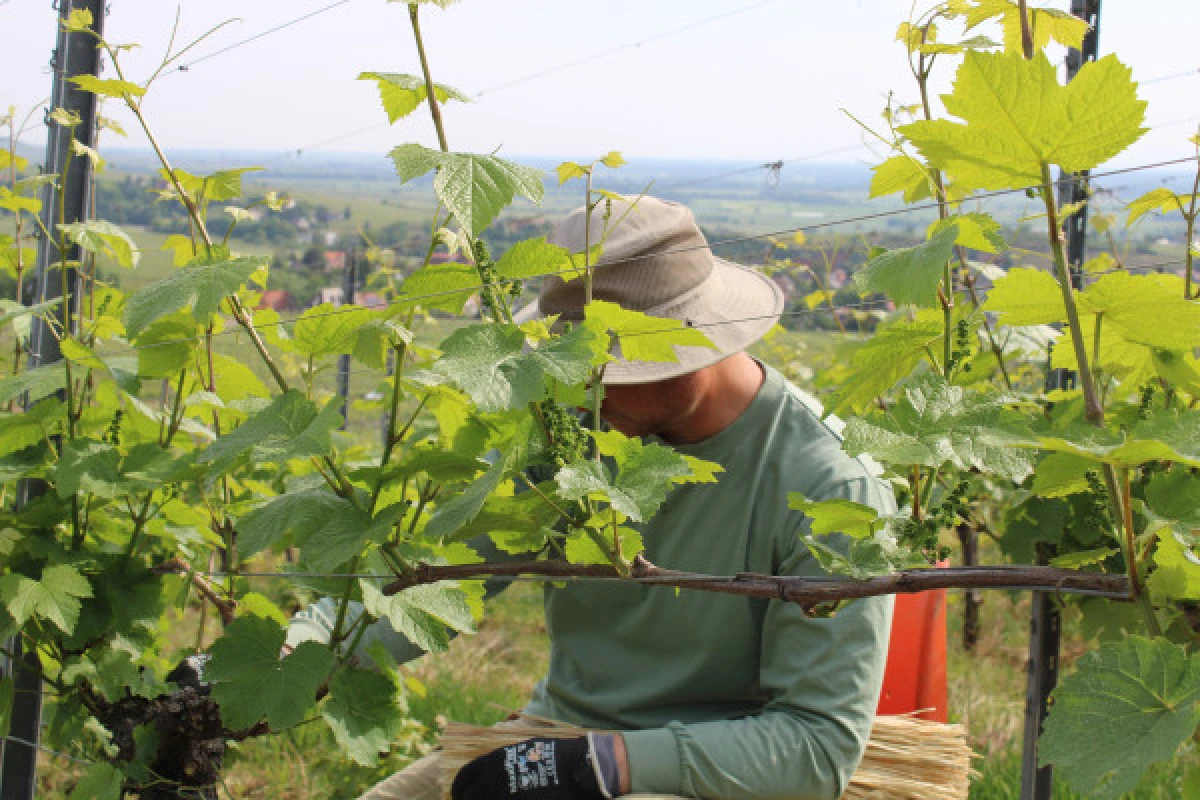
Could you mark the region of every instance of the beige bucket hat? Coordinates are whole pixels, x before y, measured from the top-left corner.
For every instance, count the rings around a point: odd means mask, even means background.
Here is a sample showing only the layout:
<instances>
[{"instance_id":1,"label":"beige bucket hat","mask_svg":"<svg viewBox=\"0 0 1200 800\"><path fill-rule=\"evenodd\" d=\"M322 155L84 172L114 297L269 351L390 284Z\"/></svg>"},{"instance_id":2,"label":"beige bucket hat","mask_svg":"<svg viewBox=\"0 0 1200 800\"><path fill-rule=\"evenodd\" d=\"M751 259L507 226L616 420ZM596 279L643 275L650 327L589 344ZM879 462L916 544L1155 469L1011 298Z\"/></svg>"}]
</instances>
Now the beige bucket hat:
<instances>
[{"instance_id":1,"label":"beige bucket hat","mask_svg":"<svg viewBox=\"0 0 1200 800\"><path fill-rule=\"evenodd\" d=\"M675 346L678 363L634 361L619 358L606 366L603 381L610 385L652 383L696 371L744 350L775 326L786 303L779 285L762 273L714 256L690 209L673 202L646 196L612 201L606 229L606 203L602 201L592 210L589 245L604 244L593 274L593 299L608 301L653 316L681 321L705 333L717 348ZM545 281L538 300L517 314L521 321L557 315L564 320L582 320L585 291L583 278L565 280L554 275ZM584 250L585 212L583 206L566 215L554 228L547 240L576 254Z\"/></svg>"}]
</instances>

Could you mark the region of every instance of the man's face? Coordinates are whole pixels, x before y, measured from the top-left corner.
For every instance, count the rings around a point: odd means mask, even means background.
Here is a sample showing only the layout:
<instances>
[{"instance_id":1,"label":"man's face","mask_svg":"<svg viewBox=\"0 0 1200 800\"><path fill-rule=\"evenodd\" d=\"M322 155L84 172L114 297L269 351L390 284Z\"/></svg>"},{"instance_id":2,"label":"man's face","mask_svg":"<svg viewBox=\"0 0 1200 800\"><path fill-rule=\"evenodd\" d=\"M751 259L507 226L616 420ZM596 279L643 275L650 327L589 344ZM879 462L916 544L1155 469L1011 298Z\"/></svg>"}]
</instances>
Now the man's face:
<instances>
[{"instance_id":1,"label":"man's face","mask_svg":"<svg viewBox=\"0 0 1200 800\"><path fill-rule=\"evenodd\" d=\"M687 425L702 401L706 382L703 370L667 380L643 384L605 386L601 415L609 425L627 436L638 437L656 434L669 442L679 441L686 436Z\"/></svg>"}]
</instances>

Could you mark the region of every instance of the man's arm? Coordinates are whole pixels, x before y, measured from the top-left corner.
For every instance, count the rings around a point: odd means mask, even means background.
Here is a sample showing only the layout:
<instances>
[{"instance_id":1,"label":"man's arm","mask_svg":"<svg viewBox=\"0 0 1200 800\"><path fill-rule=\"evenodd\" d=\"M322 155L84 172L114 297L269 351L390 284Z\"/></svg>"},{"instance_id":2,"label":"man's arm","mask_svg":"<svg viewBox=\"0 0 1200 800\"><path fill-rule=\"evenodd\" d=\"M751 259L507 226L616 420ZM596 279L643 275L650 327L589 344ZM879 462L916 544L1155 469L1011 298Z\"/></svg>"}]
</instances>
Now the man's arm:
<instances>
[{"instance_id":1,"label":"man's arm","mask_svg":"<svg viewBox=\"0 0 1200 800\"><path fill-rule=\"evenodd\" d=\"M760 713L745 718L690 724L673 723L664 728L625 732L630 788L635 793L679 794L707 798L837 798L843 792L865 749L878 700L886 657L892 607L891 597L857 600L830 618L807 618L798 605L777 600L770 601L764 618L760 660L760 689L769 699ZM846 498L891 514L895 506L890 491L878 480L866 476L837 484L815 499ZM797 533L792 553L780 564L780 575L822 574Z\"/></svg>"}]
</instances>

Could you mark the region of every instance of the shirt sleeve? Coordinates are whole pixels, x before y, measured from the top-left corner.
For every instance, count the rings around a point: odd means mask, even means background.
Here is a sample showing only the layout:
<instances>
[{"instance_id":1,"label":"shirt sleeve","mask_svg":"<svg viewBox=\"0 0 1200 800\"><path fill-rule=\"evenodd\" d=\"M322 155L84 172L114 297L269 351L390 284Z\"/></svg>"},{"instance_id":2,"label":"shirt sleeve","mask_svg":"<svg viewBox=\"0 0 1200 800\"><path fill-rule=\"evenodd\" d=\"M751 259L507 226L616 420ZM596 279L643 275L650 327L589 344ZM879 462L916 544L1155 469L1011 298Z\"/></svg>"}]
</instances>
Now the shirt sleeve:
<instances>
[{"instance_id":1,"label":"shirt sleeve","mask_svg":"<svg viewBox=\"0 0 1200 800\"><path fill-rule=\"evenodd\" d=\"M885 666L892 611L892 597L878 597L855 601L828 618L807 618L798 605L778 600L769 601L764 617L760 664L760 688L768 699L760 713L745 718L689 724L674 722L665 727L624 733L633 792L681 795L719 800L726 798L838 798L844 791L865 750L878 701ZM876 478L866 476L835 484L815 499L844 498L869 505L884 513L893 513L896 504L890 490ZM780 565L780 575L817 575L821 570L794 531L794 548Z\"/></svg>"}]
</instances>

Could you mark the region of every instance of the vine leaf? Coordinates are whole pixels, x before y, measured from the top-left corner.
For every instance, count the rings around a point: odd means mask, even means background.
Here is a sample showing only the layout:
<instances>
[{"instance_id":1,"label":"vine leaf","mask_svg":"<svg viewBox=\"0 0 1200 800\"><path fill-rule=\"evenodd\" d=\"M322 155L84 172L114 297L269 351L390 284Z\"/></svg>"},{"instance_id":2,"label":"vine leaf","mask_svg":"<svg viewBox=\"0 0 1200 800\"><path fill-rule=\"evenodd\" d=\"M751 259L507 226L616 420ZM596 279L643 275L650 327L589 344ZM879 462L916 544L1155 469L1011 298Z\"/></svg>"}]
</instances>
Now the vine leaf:
<instances>
[{"instance_id":1,"label":"vine leaf","mask_svg":"<svg viewBox=\"0 0 1200 800\"><path fill-rule=\"evenodd\" d=\"M1066 312L1061 288L1053 276L1042 270L1027 268L1015 268L1009 270L1005 276L997 280L988 292L986 300L982 307L986 311L996 313L1001 324L1013 326L1052 324L1066 321Z\"/></svg>"},{"instance_id":2,"label":"vine leaf","mask_svg":"<svg viewBox=\"0 0 1200 800\"><path fill-rule=\"evenodd\" d=\"M958 223L950 223L944 228L933 233L928 240L914 247L891 250L871 259L864 268L855 273L854 279L861 294L884 293L896 303L930 307L937 305L937 287L942 278L945 264L950 258L959 235Z\"/></svg>"},{"instance_id":3,"label":"vine leaf","mask_svg":"<svg viewBox=\"0 0 1200 800\"><path fill-rule=\"evenodd\" d=\"M202 263L182 268L163 279L140 289L127 298L124 322L129 337L135 337L153 322L184 307L190 307L193 317L202 324L207 324L224 299L244 286L253 274L266 266L265 257L238 257L206 264Z\"/></svg>"},{"instance_id":4,"label":"vine leaf","mask_svg":"<svg viewBox=\"0 0 1200 800\"><path fill-rule=\"evenodd\" d=\"M944 333L944 322L941 313L929 310L920 310L911 318L899 317L879 325L874 336L853 352L851 369L844 377L833 396L830 412L837 415L847 410L863 414L876 400L910 372L925 356L928 349L936 342L940 341Z\"/></svg>"},{"instance_id":5,"label":"vine leaf","mask_svg":"<svg viewBox=\"0 0 1200 800\"><path fill-rule=\"evenodd\" d=\"M142 97L147 89L133 82L116 79L101 79L92 75L79 75L69 78L69 81L75 84L82 90L106 97L121 98L128 94L134 97Z\"/></svg>"},{"instance_id":6,"label":"vine leaf","mask_svg":"<svg viewBox=\"0 0 1200 800\"><path fill-rule=\"evenodd\" d=\"M120 453L112 444L82 439L71 439L65 445L55 471L55 488L60 498L68 498L80 491L93 493L100 497L111 498L119 497L126 485L120 474Z\"/></svg>"},{"instance_id":7,"label":"vine leaf","mask_svg":"<svg viewBox=\"0 0 1200 800\"><path fill-rule=\"evenodd\" d=\"M811 501L799 493L793 492L788 494L788 508L801 511L810 519L810 532L815 535L824 535L840 533L858 539L874 535L879 515L876 509L853 501L837 498L820 501Z\"/></svg>"},{"instance_id":8,"label":"vine leaf","mask_svg":"<svg viewBox=\"0 0 1200 800\"><path fill-rule=\"evenodd\" d=\"M466 393L485 412L524 407L530 402L540 400L544 394L546 376L564 384L579 384L589 377L593 365L606 357L607 341L604 335L586 326L580 326L540 347L526 352L526 335L516 325L488 325L465 326L447 337L440 346L443 354L433 367L434 371L446 377Z\"/></svg>"},{"instance_id":9,"label":"vine leaf","mask_svg":"<svg viewBox=\"0 0 1200 800\"><path fill-rule=\"evenodd\" d=\"M932 180L928 171L916 158L906 154L894 156L873 167L873 175L869 193L872 198L886 196L901 191L904 203L913 203L933 196Z\"/></svg>"},{"instance_id":10,"label":"vine leaf","mask_svg":"<svg viewBox=\"0 0 1200 800\"><path fill-rule=\"evenodd\" d=\"M65 371L62 364L51 363L23 371L0 380L0 405L5 405L28 392L28 401L32 403L42 399L65 387Z\"/></svg>"},{"instance_id":11,"label":"vine leaf","mask_svg":"<svg viewBox=\"0 0 1200 800\"><path fill-rule=\"evenodd\" d=\"M679 362L675 347L703 347L713 349L717 348L704 333L695 328L688 327L680 320L657 317L624 308L615 303L597 300L588 304L585 309L586 325L598 331L603 330L617 338L623 358L632 361L655 362Z\"/></svg>"},{"instance_id":12,"label":"vine leaf","mask_svg":"<svg viewBox=\"0 0 1200 800\"><path fill-rule=\"evenodd\" d=\"M1150 346L1171 349L1191 349L1200 338L1200 305L1184 298L1182 281L1171 280L1174 276L1134 275L1124 272L1114 272L1102 276L1077 296L1080 314L1102 316L1101 328L1112 324L1126 340Z\"/></svg>"},{"instance_id":13,"label":"vine leaf","mask_svg":"<svg viewBox=\"0 0 1200 800\"><path fill-rule=\"evenodd\" d=\"M373 517L347 501L343 501L343 506L327 518L316 534L308 536L301 548L301 557L304 563L315 571L333 571L361 552L367 542L381 542L385 540L392 527L404 514L406 506L402 503L385 508Z\"/></svg>"},{"instance_id":14,"label":"vine leaf","mask_svg":"<svg viewBox=\"0 0 1200 800\"><path fill-rule=\"evenodd\" d=\"M249 728L265 717L272 729L279 731L303 721L306 710L313 704L316 691L334 665L334 657L328 648L314 642L302 642L289 654L280 659L280 653L286 637L285 629L272 619L246 614L235 619L210 649L211 659L205 670L205 678L213 683L212 694L220 706L223 724L230 729Z\"/></svg>"},{"instance_id":15,"label":"vine leaf","mask_svg":"<svg viewBox=\"0 0 1200 800\"><path fill-rule=\"evenodd\" d=\"M31 617L38 616L52 623L65 634L71 634L78 620L81 608L80 598L92 598L92 588L87 579L72 566L59 564L45 568L39 580L17 573L10 573L0 578L0 597L4 602L6 612L22 627Z\"/></svg>"},{"instance_id":16,"label":"vine leaf","mask_svg":"<svg viewBox=\"0 0 1200 800\"><path fill-rule=\"evenodd\" d=\"M428 94L426 82L420 77L406 74L379 72L363 72L358 75L358 80L371 80L376 82L381 101L390 123L394 123L399 119L409 115L414 111L427 99ZM434 83L435 95L439 103L445 103L451 99L461 102L470 102L470 98L454 88Z\"/></svg>"},{"instance_id":17,"label":"vine leaf","mask_svg":"<svg viewBox=\"0 0 1200 800\"><path fill-rule=\"evenodd\" d=\"M323 486L283 493L242 517L237 524L239 553L246 557L267 549L288 534L292 534L296 543L302 545L312 533L320 529L334 516L340 512L352 509L352 505Z\"/></svg>"},{"instance_id":18,"label":"vine leaf","mask_svg":"<svg viewBox=\"0 0 1200 800\"><path fill-rule=\"evenodd\" d=\"M957 73L953 92L942 97L946 110L964 123L947 120L918 121L898 128L915 145L932 166L946 171L962 188L998 190L1040 184L1042 165L1056 164L1069 173L1094 168L1123 150L1142 135L1146 103L1138 100L1129 69L1111 55L1084 65L1066 87L1059 84L1056 69L1041 52L1029 61L1018 51L998 54L968 51Z\"/></svg>"},{"instance_id":19,"label":"vine leaf","mask_svg":"<svg viewBox=\"0 0 1200 800\"><path fill-rule=\"evenodd\" d=\"M342 420L340 412L341 398L335 397L321 410L297 390L288 390L236 429L218 439L198 456L198 462L210 464L213 474L219 474L231 468L246 453L255 462L282 463L290 459L325 455L330 451L332 432L340 427Z\"/></svg>"},{"instance_id":20,"label":"vine leaf","mask_svg":"<svg viewBox=\"0 0 1200 800\"><path fill-rule=\"evenodd\" d=\"M330 683L329 697L322 709L322 715L343 750L358 764L371 768L377 763L379 754L387 752L403 725L404 717L396 686L389 678L377 671L355 667L349 667L339 672Z\"/></svg>"},{"instance_id":21,"label":"vine leaf","mask_svg":"<svg viewBox=\"0 0 1200 800\"><path fill-rule=\"evenodd\" d=\"M71 241L85 251L98 256L108 256L121 267L136 267L140 258L140 254L131 238L117 226L104 220L89 220L79 222L59 225L58 229Z\"/></svg>"},{"instance_id":22,"label":"vine leaf","mask_svg":"<svg viewBox=\"0 0 1200 800\"><path fill-rule=\"evenodd\" d=\"M1159 460L1182 462L1200 468L1200 410L1178 413L1161 411L1136 424L1129 433L1078 423L1061 428L1035 431L1038 447L1056 452L1071 453L1097 462L1110 464L1117 467L1136 467L1144 463Z\"/></svg>"},{"instance_id":23,"label":"vine leaf","mask_svg":"<svg viewBox=\"0 0 1200 800\"><path fill-rule=\"evenodd\" d=\"M378 311L350 304L337 306L331 303L324 303L304 311L296 322L290 346L303 355L316 357L353 352L358 339L360 330L380 316Z\"/></svg>"},{"instance_id":24,"label":"vine leaf","mask_svg":"<svg viewBox=\"0 0 1200 800\"><path fill-rule=\"evenodd\" d=\"M384 595L378 587L360 579L364 609L371 615L387 619L393 629L427 652L445 652L450 640L447 628L463 633L474 633L475 625L466 596L460 588L443 584L431 584L415 586L392 595Z\"/></svg>"},{"instance_id":25,"label":"vine leaf","mask_svg":"<svg viewBox=\"0 0 1200 800\"><path fill-rule=\"evenodd\" d=\"M652 517L665 500L673 485L692 476L692 469L683 455L668 447L626 436L616 431L592 433L601 455L612 459L616 467L615 479L606 464L593 460L566 465L555 476L558 495L569 501L580 501L588 497L605 500L616 510L630 519L640 522Z\"/></svg>"},{"instance_id":26,"label":"vine leaf","mask_svg":"<svg viewBox=\"0 0 1200 800\"><path fill-rule=\"evenodd\" d=\"M1168 525L1163 525L1157 534L1157 545L1154 557L1156 568L1147 581L1149 588L1159 597L1174 600L1200 600L1200 560L1195 553L1190 542L1191 537L1182 535L1174 530Z\"/></svg>"},{"instance_id":27,"label":"vine leaf","mask_svg":"<svg viewBox=\"0 0 1200 800\"><path fill-rule=\"evenodd\" d=\"M1172 212L1178 212L1183 213L1191 204L1192 198L1191 194L1178 194L1165 187L1159 187L1143 194L1129 203L1126 207L1128 214L1126 225L1131 226L1144 215L1153 212L1165 213Z\"/></svg>"},{"instance_id":28,"label":"vine leaf","mask_svg":"<svg viewBox=\"0 0 1200 800\"><path fill-rule=\"evenodd\" d=\"M804 536L805 543L822 568L830 574L844 574L856 579L863 579L890 574L903 569L929 566L921 556L898 544L894 536L888 530L877 530L873 535L851 539L844 552L810 534Z\"/></svg>"},{"instance_id":29,"label":"vine leaf","mask_svg":"<svg viewBox=\"0 0 1200 800\"><path fill-rule=\"evenodd\" d=\"M428 264L415 271L404 280L398 301L417 303L426 308L445 310L455 314L461 314L468 299L480 290L481 281L477 268L471 264L447 262L438 264Z\"/></svg>"},{"instance_id":30,"label":"vine leaf","mask_svg":"<svg viewBox=\"0 0 1200 800\"><path fill-rule=\"evenodd\" d=\"M567 249L547 242L543 236L516 243L503 254L496 264L497 273L502 278L514 280L526 279L544 275L548 273L568 268L571 263L570 253Z\"/></svg>"},{"instance_id":31,"label":"vine leaf","mask_svg":"<svg viewBox=\"0 0 1200 800\"><path fill-rule=\"evenodd\" d=\"M1106 644L1080 658L1077 670L1063 680L1053 694L1053 702L1039 743L1041 765L1052 764L1065 780L1080 793L1101 800L1114 800L1133 789L1150 764L1171 760L1180 745L1191 737L1196 725L1196 703L1200 693L1200 656L1190 655L1182 647L1167 640L1130 635L1122 642Z\"/></svg>"},{"instance_id":32,"label":"vine leaf","mask_svg":"<svg viewBox=\"0 0 1200 800\"><path fill-rule=\"evenodd\" d=\"M404 183L437 169L433 190L454 218L470 236L477 237L504 207L510 204L518 194L540 204L544 191L541 171L493 156L464 153L444 153L410 143L394 148L390 154L398 174Z\"/></svg>"},{"instance_id":33,"label":"vine leaf","mask_svg":"<svg viewBox=\"0 0 1200 800\"><path fill-rule=\"evenodd\" d=\"M932 239L938 233L950 226L955 226L958 230L956 244L967 248L994 254L1007 250L1007 242L1000 234L1001 224L988 214L977 212L968 212L951 216L943 220L938 220L931 224L926 237Z\"/></svg>"},{"instance_id":34,"label":"vine leaf","mask_svg":"<svg viewBox=\"0 0 1200 800\"><path fill-rule=\"evenodd\" d=\"M906 385L903 395L890 411L850 420L846 429L844 448L851 456L866 453L887 463L940 467L948 463L961 470L976 470L1020 482L1034 469L1029 453L1012 449L1013 444L1030 444L1031 436L1021 415L1008 409L1009 400L993 392L950 385L940 376L928 373L914 378Z\"/></svg>"},{"instance_id":35,"label":"vine leaf","mask_svg":"<svg viewBox=\"0 0 1200 800\"><path fill-rule=\"evenodd\" d=\"M69 795L67 800L122 800L124 775L118 768L106 762L97 762L89 767Z\"/></svg>"},{"instance_id":36,"label":"vine leaf","mask_svg":"<svg viewBox=\"0 0 1200 800\"><path fill-rule=\"evenodd\" d=\"M1090 27L1085 20L1057 9L1045 8L1030 8L1027 13L1035 50L1043 50L1052 39L1065 47L1081 49L1083 38ZM1003 29L1005 50L1020 51L1022 46L1022 32L1019 6L1010 0L974 0L974 6L965 5L960 13L965 19L967 31L990 19L998 17Z\"/></svg>"},{"instance_id":37,"label":"vine leaf","mask_svg":"<svg viewBox=\"0 0 1200 800\"><path fill-rule=\"evenodd\" d=\"M427 539L444 540L477 517L488 499L497 489L508 474L523 469L528 464L530 439L534 434L534 424L532 418L526 417L517 427L511 442L500 457L496 459L485 473L471 482L462 492L439 504L436 510L426 523L423 533Z\"/></svg>"}]
</instances>

